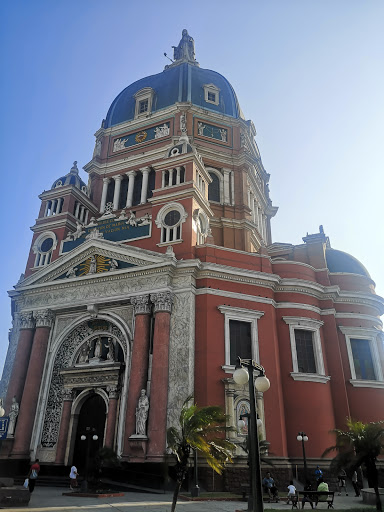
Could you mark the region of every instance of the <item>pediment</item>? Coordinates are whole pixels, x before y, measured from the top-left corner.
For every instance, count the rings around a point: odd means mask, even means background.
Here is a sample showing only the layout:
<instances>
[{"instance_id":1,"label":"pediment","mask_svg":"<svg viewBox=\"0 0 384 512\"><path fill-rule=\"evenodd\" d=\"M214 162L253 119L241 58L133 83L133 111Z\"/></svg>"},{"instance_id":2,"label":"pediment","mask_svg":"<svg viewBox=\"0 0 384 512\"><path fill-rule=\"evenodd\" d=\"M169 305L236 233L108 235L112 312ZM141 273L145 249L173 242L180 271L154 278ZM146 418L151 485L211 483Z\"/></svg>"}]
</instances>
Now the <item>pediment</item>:
<instances>
[{"instance_id":1,"label":"pediment","mask_svg":"<svg viewBox=\"0 0 384 512\"><path fill-rule=\"evenodd\" d=\"M87 279L106 273L112 273L128 271L138 267L149 267L169 263L172 259L168 255L160 254L140 248L120 244L102 239L92 239L87 241L77 248L66 254L61 255L59 258L47 266L42 268L35 273L16 285L16 290L20 290L33 285L39 285L54 281L58 284L64 280L69 281Z\"/></svg>"}]
</instances>

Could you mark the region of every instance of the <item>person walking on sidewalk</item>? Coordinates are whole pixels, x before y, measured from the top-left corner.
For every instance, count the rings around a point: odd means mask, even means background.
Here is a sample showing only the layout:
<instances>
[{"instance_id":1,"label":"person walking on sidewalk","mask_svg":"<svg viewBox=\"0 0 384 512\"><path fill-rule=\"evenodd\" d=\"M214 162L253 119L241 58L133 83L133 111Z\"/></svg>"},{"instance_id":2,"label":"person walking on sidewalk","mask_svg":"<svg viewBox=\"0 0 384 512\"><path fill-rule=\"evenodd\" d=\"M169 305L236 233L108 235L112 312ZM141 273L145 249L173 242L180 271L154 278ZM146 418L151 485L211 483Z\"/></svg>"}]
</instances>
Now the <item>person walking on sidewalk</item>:
<instances>
[{"instance_id":1,"label":"person walking on sidewalk","mask_svg":"<svg viewBox=\"0 0 384 512\"><path fill-rule=\"evenodd\" d=\"M27 478L29 479L28 486L30 492L31 494L34 490L37 478L40 471L39 459L36 459L34 463L31 466Z\"/></svg>"},{"instance_id":2,"label":"person walking on sidewalk","mask_svg":"<svg viewBox=\"0 0 384 512\"><path fill-rule=\"evenodd\" d=\"M78 486L77 480L78 474L76 466L73 465L71 468L69 476L70 478L70 488L71 490L75 490Z\"/></svg>"}]
</instances>

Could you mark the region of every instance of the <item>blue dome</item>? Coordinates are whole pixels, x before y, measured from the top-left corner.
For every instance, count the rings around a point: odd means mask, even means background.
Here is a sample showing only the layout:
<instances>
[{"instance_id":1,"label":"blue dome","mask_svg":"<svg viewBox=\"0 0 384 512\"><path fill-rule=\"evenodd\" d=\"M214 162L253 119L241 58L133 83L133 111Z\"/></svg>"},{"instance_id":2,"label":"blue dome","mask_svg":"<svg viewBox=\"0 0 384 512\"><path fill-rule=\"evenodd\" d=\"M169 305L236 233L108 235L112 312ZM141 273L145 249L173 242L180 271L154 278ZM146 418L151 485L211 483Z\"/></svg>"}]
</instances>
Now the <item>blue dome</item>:
<instances>
[{"instance_id":1,"label":"blue dome","mask_svg":"<svg viewBox=\"0 0 384 512\"><path fill-rule=\"evenodd\" d=\"M79 177L77 165L77 161L75 161L69 173L57 179L52 185L51 189L57 188L63 186L72 185L86 193L87 187L83 180Z\"/></svg>"},{"instance_id":2,"label":"blue dome","mask_svg":"<svg viewBox=\"0 0 384 512\"><path fill-rule=\"evenodd\" d=\"M229 82L217 72L201 68L185 62L176 66L171 66L161 73L138 80L123 90L112 103L107 115L104 127L107 128L134 119L135 109L135 94L143 88L150 87L155 91L152 106L153 113L179 102L189 102L205 109L236 118L243 117L235 92ZM204 85L212 84L220 89L220 100L218 105L206 102L204 98Z\"/></svg>"},{"instance_id":3,"label":"blue dome","mask_svg":"<svg viewBox=\"0 0 384 512\"><path fill-rule=\"evenodd\" d=\"M349 273L358 274L370 278L370 276L367 270L361 262L351 255L342 251L337 250L328 248L326 250L326 258L328 270L332 273Z\"/></svg>"}]
</instances>

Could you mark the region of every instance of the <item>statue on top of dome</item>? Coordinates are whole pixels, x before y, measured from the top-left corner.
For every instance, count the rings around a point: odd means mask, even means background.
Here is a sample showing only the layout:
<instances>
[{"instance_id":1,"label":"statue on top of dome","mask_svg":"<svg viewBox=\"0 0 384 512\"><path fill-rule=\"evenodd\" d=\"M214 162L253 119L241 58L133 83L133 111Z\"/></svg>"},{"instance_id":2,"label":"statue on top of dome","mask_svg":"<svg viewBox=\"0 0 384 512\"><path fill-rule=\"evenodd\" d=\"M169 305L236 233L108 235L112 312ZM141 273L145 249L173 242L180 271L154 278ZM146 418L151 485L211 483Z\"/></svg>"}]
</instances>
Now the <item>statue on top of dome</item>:
<instances>
[{"instance_id":1,"label":"statue on top of dome","mask_svg":"<svg viewBox=\"0 0 384 512\"><path fill-rule=\"evenodd\" d=\"M189 36L188 32L185 28L182 32L182 37L177 47L173 46L174 52L174 61L181 60L185 60L195 62L195 54L194 39L190 36Z\"/></svg>"}]
</instances>

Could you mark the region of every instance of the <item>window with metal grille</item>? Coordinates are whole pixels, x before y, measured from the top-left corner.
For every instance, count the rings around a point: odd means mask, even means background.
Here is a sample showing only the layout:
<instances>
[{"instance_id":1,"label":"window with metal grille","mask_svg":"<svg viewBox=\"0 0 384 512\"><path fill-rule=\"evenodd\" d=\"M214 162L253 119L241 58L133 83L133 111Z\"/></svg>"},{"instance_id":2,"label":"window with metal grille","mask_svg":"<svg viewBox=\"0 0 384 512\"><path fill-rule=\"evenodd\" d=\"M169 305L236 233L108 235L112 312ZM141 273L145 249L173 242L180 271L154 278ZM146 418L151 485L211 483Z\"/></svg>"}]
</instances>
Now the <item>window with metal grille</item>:
<instances>
[{"instance_id":1,"label":"window with metal grille","mask_svg":"<svg viewBox=\"0 0 384 512\"><path fill-rule=\"evenodd\" d=\"M316 363L313 344L313 332L305 330L295 329L295 337L298 367L298 371L302 373L316 373Z\"/></svg>"},{"instance_id":2,"label":"window with metal grille","mask_svg":"<svg viewBox=\"0 0 384 512\"><path fill-rule=\"evenodd\" d=\"M355 367L356 379L365 380L376 380L376 378L373 361L370 344L370 341L367 339L356 339L352 338L350 341L352 351L354 367Z\"/></svg>"},{"instance_id":3,"label":"window with metal grille","mask_svg":"<svg viewBox=\"0 0 384 512\"><path fill-rule=\"evenodd\" d=\"M238 361L238 357L245 359L252 359L252 348L251 327L251 323L242 321L234 320L229 320L230 340L230 365L236 365Z\"/></svg>"}]
</instances>

